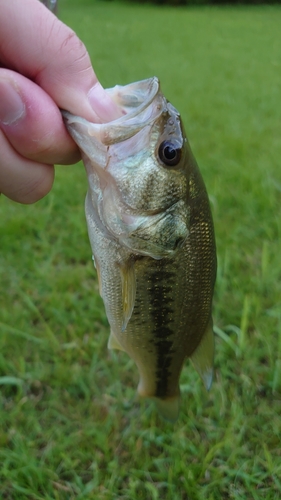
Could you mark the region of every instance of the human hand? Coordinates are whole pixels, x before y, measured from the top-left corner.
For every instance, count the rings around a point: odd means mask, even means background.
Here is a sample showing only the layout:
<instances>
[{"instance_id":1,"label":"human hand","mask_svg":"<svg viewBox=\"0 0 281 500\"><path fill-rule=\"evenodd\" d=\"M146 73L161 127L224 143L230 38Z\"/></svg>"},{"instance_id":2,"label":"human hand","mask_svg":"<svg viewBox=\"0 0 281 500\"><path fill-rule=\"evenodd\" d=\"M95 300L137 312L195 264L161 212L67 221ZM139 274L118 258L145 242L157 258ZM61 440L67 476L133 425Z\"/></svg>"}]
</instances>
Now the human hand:
<instances>
[{"instance_id":1,"label":"human hand","mask_svg":"<svg viewBox=\"0 0 281 500\"><path fill-rule=\"evenodd\" d=\"M85 47L72 30L61 22L37 0L0 0L0 179L0 191L8 197L22 203L33 203L48 193L52 186L54 175L54 164L69 164L77 162L80 158L80 153L65 129L60 110L64 109L94 122L104 122L112 120L120 116L121 112L99 83L91 65L90 59Z\"/></svg>"}]
</instances>

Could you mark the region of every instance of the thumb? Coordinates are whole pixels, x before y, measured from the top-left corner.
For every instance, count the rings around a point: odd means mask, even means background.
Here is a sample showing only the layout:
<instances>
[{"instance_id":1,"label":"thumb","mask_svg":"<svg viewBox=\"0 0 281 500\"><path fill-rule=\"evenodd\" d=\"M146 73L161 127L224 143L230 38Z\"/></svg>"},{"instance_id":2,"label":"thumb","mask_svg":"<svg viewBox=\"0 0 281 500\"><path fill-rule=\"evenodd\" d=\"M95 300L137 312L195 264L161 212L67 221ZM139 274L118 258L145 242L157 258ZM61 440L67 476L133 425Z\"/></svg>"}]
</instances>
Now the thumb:
<instances>
[{"instance_id":1,"label":"thumb","mask_svg":"<svg viewBox=\"0 0 281 500\"><path fill-rule=\"evenodd\" d=\"M9 2L1 2L0 31L0 43L1 49L0 60L5 66L18 72L34 81L47 92L59 108L65 109L74 114L78 114L89 120L103 122L112 120L121 116L122 112L103 88L99 82L92 67L89 55L83 43L71 29L60 21L42 4L36 0L9 0Z\"/></svg>"}]
</instances>

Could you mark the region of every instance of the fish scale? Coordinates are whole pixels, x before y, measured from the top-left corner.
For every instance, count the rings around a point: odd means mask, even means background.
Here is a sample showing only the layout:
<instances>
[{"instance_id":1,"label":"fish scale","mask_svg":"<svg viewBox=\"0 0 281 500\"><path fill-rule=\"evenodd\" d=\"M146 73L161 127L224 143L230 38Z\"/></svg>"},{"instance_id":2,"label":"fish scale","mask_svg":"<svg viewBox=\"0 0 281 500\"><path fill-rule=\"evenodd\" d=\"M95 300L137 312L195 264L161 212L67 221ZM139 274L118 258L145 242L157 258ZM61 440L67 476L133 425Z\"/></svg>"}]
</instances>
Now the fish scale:
<instances>
[{"instance_id":1,"label":"fish scale","mask_svg":"<svg viewBox=\"0 0 281 500\"><path fill-rule=\"evenodd\" d=\"M136 363L140 378L138 388L139 396L155 399L160 413L171 421L178 417L180 395L179 380L185 359L189 357L209 390L213 374L214 340L212 322L212 300L216 274L216 253L213 223L206 188L188 143L178 111L162 95L157 77L122 87L118 86L108 91L112 98L124 111L123 117L106 124L94 124L63 111L63 115L67 128L80 149L88 177L89 188L86 200L86 214L89 236L99 280L100 293L103 299L111 330L108 347L125 351Z\"/></svg>"}]
</instances>

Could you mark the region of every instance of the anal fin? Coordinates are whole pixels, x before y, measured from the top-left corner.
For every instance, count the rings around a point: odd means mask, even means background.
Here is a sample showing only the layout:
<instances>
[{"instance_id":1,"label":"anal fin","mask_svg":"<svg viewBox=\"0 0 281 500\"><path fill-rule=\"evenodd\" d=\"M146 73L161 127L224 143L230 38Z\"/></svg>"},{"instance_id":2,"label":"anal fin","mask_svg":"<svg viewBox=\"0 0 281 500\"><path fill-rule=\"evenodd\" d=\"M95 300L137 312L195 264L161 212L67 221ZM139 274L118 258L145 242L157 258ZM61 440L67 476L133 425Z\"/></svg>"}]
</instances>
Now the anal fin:
<instances>
[{"instance_id":1,"label":"anal fin","mask_svg":"<svg viewBox=\"0 0 281 500\"><path fill-rule=\"evenodd\" d=\"M112 331L111 330L108 342L108 349L113 349L120 350L124 351L124 349L121 345Z\"/></svg>"},{"instance_id":2,"label":"anal fin","mask_svg":"<svg viewBox=\"0 0 281 500\"><path fill-rule=\"evenodd\" d=\"M213 376L214 347L214 336L213 329L212 320L210 320L202 339L199 345L194 352L191 357L192 363L202 379L207 390L211 388Z\"/></svg>"}]
</instances>

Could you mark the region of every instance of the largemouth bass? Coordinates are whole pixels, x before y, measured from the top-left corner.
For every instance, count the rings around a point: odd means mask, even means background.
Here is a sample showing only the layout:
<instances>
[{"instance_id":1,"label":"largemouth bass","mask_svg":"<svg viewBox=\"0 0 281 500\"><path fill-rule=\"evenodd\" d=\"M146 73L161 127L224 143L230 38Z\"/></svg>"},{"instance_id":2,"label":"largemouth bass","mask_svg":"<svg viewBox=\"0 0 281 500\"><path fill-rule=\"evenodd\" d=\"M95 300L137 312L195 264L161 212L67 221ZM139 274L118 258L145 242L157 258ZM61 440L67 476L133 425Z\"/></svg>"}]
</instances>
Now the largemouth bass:
<instances>
[{"instance_id":1,"label":"largemouth bass","mask_svg":"<svg viewBox=\"0 0 281 500\"><path fill-rule=\"evenodd\" d=\"M118 86L107 90L125 113L121 118L107 124L94 124L63 111L67 129L80 149L88 177L89 187L86 199L86 215L90 240L101 292L111 329L108 348L124 350L136 363L140 377L138 392L141 396L155 399L161 414L171 420L176 420L179 410L179 379L185 358L191 358L207 389L211 386L213 370L214 346L211 309L216 270L216 253L213 223L206 189L186 137L178 111L169 103L161 92L158 79L153 78L122 87Z\"/></svg>"}]
</instances>

